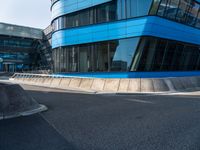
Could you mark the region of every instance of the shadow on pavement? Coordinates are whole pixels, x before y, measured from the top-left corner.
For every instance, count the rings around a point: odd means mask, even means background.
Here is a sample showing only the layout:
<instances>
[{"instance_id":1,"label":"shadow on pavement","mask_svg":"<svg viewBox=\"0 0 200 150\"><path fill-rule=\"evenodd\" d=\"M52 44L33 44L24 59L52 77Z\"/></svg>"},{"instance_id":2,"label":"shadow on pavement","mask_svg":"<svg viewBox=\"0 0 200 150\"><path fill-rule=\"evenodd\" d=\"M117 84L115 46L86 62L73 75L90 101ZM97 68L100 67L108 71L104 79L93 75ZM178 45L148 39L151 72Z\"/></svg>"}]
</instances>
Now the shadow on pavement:
<instances>
[{"instance_id":1,"label":"shadow on pavement","mask_svg":"<svg viewBox=\"0 0 200 150\"><path fill-rule=\"evenodd\" d=\"M0 121L0 150L74 150L73 146L68 142L50 125L49 125L39 114L27 117L22 117L13 119L5 120Z\"/></svg>"}]
</instances>

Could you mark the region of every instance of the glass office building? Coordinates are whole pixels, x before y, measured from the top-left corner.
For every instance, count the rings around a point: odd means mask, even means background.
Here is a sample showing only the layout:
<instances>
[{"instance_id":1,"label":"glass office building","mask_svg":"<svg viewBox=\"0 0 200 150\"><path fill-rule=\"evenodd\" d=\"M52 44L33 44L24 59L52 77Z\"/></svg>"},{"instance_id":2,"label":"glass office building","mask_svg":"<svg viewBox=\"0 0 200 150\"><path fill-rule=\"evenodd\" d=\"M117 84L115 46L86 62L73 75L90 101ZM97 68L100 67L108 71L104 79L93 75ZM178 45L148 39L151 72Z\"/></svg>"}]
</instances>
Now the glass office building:
<instances>
[{"instance_id":1,"label":"glass office building","mask_svg":"<svg viewBox=\"0 0 200 150\"><path fill-rule=\"evenodd\" d=\"M54 71L59 72L143 72L180 71L200 71L200 3L195 0L52 0L52 25L53 29L52 40L52 55L54 62Z\"/></svg>"},{"instance_id":2,"label":"glass office building","mask_svg":"<svg viewBox=\"0 0 200 150\"><path fill-rule=\"evenodd\" d=\"M44 34L43 30L34 28L26 27L15 25L3 23L0 23L0 71L9 72L17 72L35 70L40 70L42 65L43 66L48 67L47 59L42 55L45 50L49 50L47 49L49 46L51 51L51 46L47 45L48 41L43 37L48 37Z\"/></svg>"}]
</instances>

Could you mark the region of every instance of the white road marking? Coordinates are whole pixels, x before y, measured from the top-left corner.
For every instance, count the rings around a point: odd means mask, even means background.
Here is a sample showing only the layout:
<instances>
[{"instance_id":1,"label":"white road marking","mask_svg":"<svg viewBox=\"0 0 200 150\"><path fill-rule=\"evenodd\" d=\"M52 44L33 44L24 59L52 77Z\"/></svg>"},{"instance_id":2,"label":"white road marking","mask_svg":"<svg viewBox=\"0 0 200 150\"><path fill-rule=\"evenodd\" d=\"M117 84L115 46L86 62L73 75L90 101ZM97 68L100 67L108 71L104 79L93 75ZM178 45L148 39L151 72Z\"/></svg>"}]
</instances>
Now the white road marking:
<instances>
[{"instance_id":1,"label":"white road marking","mask_svg":"<svg viewBox=\"0 0 200 150\"><path fill-rule=\"evenodd\" d=\"M124 100L135 102L141 103L154 104L154 103L150 101L146 101L138 99L126 99Z\"/></svg>"}]
</instances>

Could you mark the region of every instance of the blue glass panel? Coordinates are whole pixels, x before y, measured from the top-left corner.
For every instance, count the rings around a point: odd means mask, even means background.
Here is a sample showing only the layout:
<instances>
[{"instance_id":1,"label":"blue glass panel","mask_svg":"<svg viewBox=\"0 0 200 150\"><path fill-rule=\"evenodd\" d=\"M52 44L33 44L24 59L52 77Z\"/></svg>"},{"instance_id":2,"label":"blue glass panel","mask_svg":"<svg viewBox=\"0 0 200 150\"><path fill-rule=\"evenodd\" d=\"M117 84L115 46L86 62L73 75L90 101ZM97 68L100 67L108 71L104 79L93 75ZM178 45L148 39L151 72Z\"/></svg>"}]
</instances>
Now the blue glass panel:
<instances>
[{"instance_id":1,"label":"blue glass panel","mask_svg":"<svg viewBox=\"0 0 200 150\"><path fill-rule=\"evenodd\" d=\"M129 69L131 62L139 41L139 38L133 38L129 39L119 40L118 45L115 50L115 51L111 64L112 62L111 70L113 70L113 71L121 69L123 71L129 70ZM111 49L112 51L112 48Z\"/></svg>"}]
</instances>

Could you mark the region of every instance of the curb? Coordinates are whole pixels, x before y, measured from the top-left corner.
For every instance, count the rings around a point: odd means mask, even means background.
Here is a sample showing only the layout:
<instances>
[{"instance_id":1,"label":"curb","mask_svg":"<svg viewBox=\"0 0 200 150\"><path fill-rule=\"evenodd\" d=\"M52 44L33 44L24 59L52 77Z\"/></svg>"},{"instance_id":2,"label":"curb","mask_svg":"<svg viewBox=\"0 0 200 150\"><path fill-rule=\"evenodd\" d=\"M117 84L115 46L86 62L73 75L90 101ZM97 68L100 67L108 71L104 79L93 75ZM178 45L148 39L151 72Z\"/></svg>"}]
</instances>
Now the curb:
<instances>
[{"instance_id":1,"label":"curb","mask_svg":"<svg viewBox=\"0 0 200 150\"><path fill-rule=\"evenodd\" d=\"M48 109L45 105L39 104L39 108L37 108L35 109L22 112L20 112L10 115L1 116L0 119L1 120L9 119L14 118L26 116L28 116L38 113L48 110Z\"/></svg>"}]
</instances>

